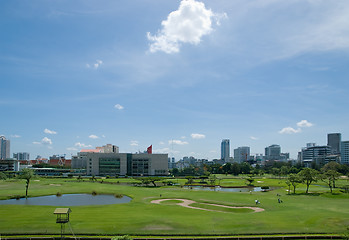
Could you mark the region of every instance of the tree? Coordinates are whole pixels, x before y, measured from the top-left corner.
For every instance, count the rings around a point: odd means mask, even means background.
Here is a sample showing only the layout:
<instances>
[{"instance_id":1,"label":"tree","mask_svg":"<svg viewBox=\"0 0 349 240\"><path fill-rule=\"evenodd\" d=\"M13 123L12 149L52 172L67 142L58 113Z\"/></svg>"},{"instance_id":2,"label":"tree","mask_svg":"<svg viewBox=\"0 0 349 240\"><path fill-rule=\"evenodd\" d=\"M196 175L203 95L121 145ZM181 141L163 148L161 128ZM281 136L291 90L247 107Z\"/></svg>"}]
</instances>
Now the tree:
<instances>
[{"instance_id":1,"label":"tree","mask_svg":"<svg viewBox=\"0 0 349 240\"><path fill-rule=\"evenodd\" d=\"M209 177L210 185L216 185L216 178L217 180L216 175L213 175Z\"/></svg>"},{"instance_id":2,"label":"tree","mask_svg":"<svg viewBox=\"0 0 349 240\"><path fill-rule=\"evenodd\" d=\"M141 183L147 185L150 183L152 183L154 187L157 187L156 183L154 182L162 180L160 177L144 177L139 179L143 182Z\"/></svg>"},{"instance_id":3,"label":"tree","mask_svg":"<svg viewBox=\"0 0 349 240\"><path fill-rule=\"evenodd\" d=\"M300 175L294 174L290 174L288 177L287 181L289 181L293 187L293 194L295 194L296 188L297 185L302 182L299 176Z\"/></svg>"},{"instance_id":4,"label":"tree","mask_svg":"<svg viewBox=\"0 0 349 240\"><path fill-rule=\"evenodd\" d=\"M280 169L275 167L271 169L271 171L272 175L277 176L281 177L280 176Z\"/></svg>"},{"instance_id":5,"label":"tree","mask_svg":"<svg viewBox=\"0 0 349 240\"><path fill-rule=\"evenodd\" d=\"M307 188L306 189L306 193L308 193L309 187L312 182L317 182L318 177L319 173L317 170L309 168L304 168L303 170L298 173L303 183L306 184Z\"/></svg>"},{"instance_id":6,"label":"tree","mask_svg":"<svg viewBox=\"0 0 349 240\"><path fill-rule=\"evenodd\" d=\"M332 193L332 189L334 186L335 181L340 175L341 174L334 170L328 170L321 175L321 180L325 182L326 182L330 189L331 194Z\"/></svg>"},{"instance_id":7,"label":"tree","mask_svg":"<svg viewBox=\"0 0 349 240\"><path fill-rule=\"evenodd\" d=\"M234 162L231 166L231 170L232 174L236 176L240 174L240 165L238 163Z\"/></svg>"},{"instance_id":8,"label":"tree","mask_svg":"<svg viewBox=\"0 0 349 240\"><path fill-rule=\"evenodd\" d=\"M30 181L34 176L35 175L33 170L28 168L26 168L22 169L19 173L19 178L21 179L25 179L26 181L26 192L25 196L27 199L28 194L28 190L30 182Z\"/></svg>"},{"instance_id":9,"label":"tree","mask_svg":"<svg viewBox=\"0 0 349 240\"><path fill-rule=\"evenodd\" d=\"M6 180L7 178L7 176L2 172L0 172L0 180Z\"/></svg>"},{"instance_id":10,"label":"tree","mask_svg":"<svg viewBox=\"0 0 349 240\"><path fill-rule=\"evenodd\" d=\"M322 173L323 172L326 172L330 170L335 171L331 173L337 172L341 169L341 165L338 163L334 161L332 161L328 163L321 168ZM332 187L335 188L335 181L339 178L332 178ZM332 190L331 191L332 193Z\"/></svg>"},{"instance_id":11,"label":"tree","mask_svg":"<svg viewBox=\"0 0 349 240\"><path fill-rule=\"evenodd\" d=\"M288 193L289 195L291 190L290 189L292 184L291 183L289 180L286 180L285 182L288 187L289 187L288 189Z\"/></svg>"},{"instance_id":12,"label":"tree","mask_svg":"<svg viewBox=\"0 0 349 240\"><path fill-rule=\"evenodd\" d=\"M280 169L280 175L283 176L287 176L289 174L290 168L291 167L286 166L282 166Z\"/></svg>"},{"instance_id":13,"label":"tree","mask_svg":"<svg viewBox=\"0 0 349 240\"><path fill-rule=\"evenodd\" d=\"M248 183L247 185L249 186L253 186L254 179L252 175L250 175L249 178L245 179L249 182Z\"/></svg>"}]
</instances>

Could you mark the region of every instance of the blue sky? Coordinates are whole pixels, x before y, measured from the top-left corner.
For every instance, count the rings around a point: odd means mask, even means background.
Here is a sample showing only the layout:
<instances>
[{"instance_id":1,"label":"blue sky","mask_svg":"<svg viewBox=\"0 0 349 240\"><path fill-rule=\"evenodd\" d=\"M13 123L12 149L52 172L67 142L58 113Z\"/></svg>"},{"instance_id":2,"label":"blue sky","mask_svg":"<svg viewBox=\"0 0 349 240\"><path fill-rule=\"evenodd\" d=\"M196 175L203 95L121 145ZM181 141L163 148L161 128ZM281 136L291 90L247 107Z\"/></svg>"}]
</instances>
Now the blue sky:
<instances>
[{"instance_id":1,"label":"blue sky","mask_svg":"<svg viewBox=\"0 0 349 240\"><path fill-rule=\"evenodd\" d=\"M251 146L251 153L264 153L264 148L272 144L280 144L283 152L290 152L292 158L308 141L326 145L327 132L341 132L343 140L349 140L348 84L349 70L349 2L345 0L294 0L286 1L278 0L158 1L154 0L130 1L23 1L5 0L0 2L0 82L0 133L11 140L11 152L29 152L34 159L38 155L47 157L53 154L76 154L81 148L92 148L109 143L119 146L121 152L144 151L151 143L155 152L168 153L178 160L184 156L213 159L220 158L220 143L222 139L230 138L231 150L240 146Z\"/></svg>"}]
</instances>

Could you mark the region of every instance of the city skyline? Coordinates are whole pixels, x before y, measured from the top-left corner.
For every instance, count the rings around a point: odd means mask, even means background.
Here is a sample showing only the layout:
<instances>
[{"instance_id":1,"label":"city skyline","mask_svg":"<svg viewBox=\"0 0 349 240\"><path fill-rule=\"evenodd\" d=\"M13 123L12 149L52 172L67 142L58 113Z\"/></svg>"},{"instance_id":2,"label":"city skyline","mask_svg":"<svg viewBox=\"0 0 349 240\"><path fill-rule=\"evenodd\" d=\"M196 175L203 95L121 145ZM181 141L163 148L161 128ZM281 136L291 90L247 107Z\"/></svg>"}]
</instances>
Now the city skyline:
<instances>
[{"instance_id":1,"label":"city skyline","mask_svg":"<svg viewBox=\"0 0 349 240\"><path fill-rule=\"evenodd\" d=\"M189 0L165 2L152 1L118 2L76 1L72 2L50 1L25 2L4 0L0 4L0 25L2 32L0 51L1 94L0 99L0 134L11 140L11 153L29 152L32 158L57 154L75 155L82 148L92 148L109 143L119 146L121 152L132 152L143 151L152 144L154 153L167 153L178 160L184 156L209 159L219 159L221 139L230 139L230 151L241 146L250 146L251 154L264 153L264 148L276 143L294 159L306 143L315 142L319 145L327 145L327 133L342 133L342 141L349 141L349 114L345 109L348 104L349 46L348 21L349 2L341 0L335 2L321 1L244 1L240 0L204 1Z\"/></svg>"}]
</instances>

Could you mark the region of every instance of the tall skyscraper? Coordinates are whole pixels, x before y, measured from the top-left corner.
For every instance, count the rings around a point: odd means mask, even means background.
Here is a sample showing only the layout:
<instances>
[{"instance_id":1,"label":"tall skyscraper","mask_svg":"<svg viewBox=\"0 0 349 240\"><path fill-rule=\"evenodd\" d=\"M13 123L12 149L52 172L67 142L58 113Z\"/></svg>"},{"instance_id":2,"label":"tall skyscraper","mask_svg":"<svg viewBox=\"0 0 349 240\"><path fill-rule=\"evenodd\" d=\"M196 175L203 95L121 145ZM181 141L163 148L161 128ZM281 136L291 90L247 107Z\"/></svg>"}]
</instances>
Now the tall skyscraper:
<instances>
[{"instance_id":1,"label":"tall skyscraper","mask_svg":"<svg viewBox=\"0 0 349 240\"><path fill-rule=\"evenodd\" d=\"M226 162L228 162L230 157L230 143L229 139L223 139L221 143L221 159L225 161Z\"/></svg>"},{"instance_id":2,"label":"tall skyscraper","mask_svg":"<svg viewBox=\"0 0 349 240\"><path fill-rule=\"evenodd\" d=\"M7 158L10 158L10 140L7 140L4 136L0 136L0 159L3 160Z\"/></svg>"},{"instance_id":3,"label":"tall skyscraper","mask_svg":"<svg viewBox=\"0 0 349 240\"><path fill-rule=\"evenodd\" d=\"M340 154L341 152L341 133L329 133L327 136L327 146L330 146L332 149L331 153L334 154Z\"/></svg>"},{"instance_id":4,"label":"tall skyscraper","mask_svg":"<svg viewBox=\"0 0 349 240\"><path fill-rule=\"evenodd\" d=\"M349 165L349 141L342 141L341 144L341 163L344 164Z\"/></svg>"},{"instance_id":5,"label":"tall skyscraper","mask_svg":"<svg viewBox=\"0 0 349 240\"><path fill-rule=\"evenodd\" d=\"M240 147L236 148L238 149L234 149L234 162L240 163L245 162L249 160L250 160L250 147L244 146Z\"/></svg>"}]
</instances>

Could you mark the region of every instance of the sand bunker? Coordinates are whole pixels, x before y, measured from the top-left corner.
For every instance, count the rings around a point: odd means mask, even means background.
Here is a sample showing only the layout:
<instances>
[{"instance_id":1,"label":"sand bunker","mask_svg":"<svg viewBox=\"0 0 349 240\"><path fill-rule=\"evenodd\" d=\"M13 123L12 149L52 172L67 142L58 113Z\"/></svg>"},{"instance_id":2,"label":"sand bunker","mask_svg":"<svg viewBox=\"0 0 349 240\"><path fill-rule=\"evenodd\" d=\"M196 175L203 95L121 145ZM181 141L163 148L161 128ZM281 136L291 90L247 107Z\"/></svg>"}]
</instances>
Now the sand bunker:
<instances>
[{"instance_id":1,"label":"sand bunker","mask_svg":"<svg viewBox=\"0 0 349 240\"><path fill-rule=\"evenodd\" d=\"M159 200L155 200L151 201L151 203L158 204L162 203L161 202L170 200L174 200L183 201L179 203L176 203L176 205L193 209L197 209L201 210L217 212L224 212L222 211L214 210L202 208L190 206L192 204L197 202L191 200L185 199L157 199ZM257 207L237 207L222 205L217 204L201 203L204 204L214 206L237 209L238 208L242 209L244 208L253 210L255 212L260 212L264 211L264 209Z\"/></svg>"}]
</instances>

